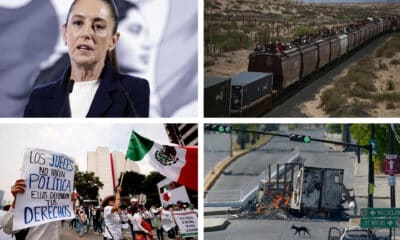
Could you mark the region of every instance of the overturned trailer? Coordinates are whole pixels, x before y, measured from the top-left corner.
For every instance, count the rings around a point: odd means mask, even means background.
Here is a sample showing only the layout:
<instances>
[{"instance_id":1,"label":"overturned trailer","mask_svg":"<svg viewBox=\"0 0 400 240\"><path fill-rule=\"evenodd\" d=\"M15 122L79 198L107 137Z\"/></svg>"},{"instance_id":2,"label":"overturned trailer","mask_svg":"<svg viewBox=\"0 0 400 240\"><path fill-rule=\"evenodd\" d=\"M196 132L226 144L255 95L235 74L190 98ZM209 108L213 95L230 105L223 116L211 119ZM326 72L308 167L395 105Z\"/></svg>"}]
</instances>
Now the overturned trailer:
<instances>
[{"instance_id":1,"label":"overturned trailer","mask_svg":"<svg viewBox=\"0 0 400 240\"><path fill-rule=\"evenodd\" d=\"M291 164L280 168L281 174L275 179L264 179L260 181L259 191L257 197L258 207L257 212L260 213L273 209L281 208L306 215L320 212L331 213L337 213L346 210L343 205L346 201L353 209L356 206L354 198L354 193L352 189L347 189L343 183L343 179L344 169L339 169L327 168L307 167L300 164ZM277 169L279 170L279 165Z\"/></svg>"}]
</instances>

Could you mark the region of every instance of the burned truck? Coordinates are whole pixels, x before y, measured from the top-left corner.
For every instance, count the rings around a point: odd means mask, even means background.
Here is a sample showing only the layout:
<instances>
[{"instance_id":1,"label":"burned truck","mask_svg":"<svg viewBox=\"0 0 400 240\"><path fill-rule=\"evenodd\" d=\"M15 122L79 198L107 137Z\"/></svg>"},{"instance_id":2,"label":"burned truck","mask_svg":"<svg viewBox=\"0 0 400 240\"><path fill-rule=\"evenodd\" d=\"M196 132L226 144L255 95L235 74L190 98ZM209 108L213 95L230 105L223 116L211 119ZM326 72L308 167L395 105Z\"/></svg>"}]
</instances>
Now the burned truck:
<instances>
[{"instance_id":1,"label":"burned truck","mask_svg":"<svg viewBox=\"0 0 400 240\"><path fill-rule=\"evenodd\" d=\"M338 214L343 211L356 208L356 204L353 189L347 189L343 183L343 179L344 169L339 169L327 168L307 167L300 164L286 164L277 167L276 179L264 179L260 181L259 191L257 195L257 205L256 209L258 214L264 213L274 209L286 209L295 214L307 215L325 213L327 217L331 214ZM347 209L343 206L347 203Z\"/></svg>"}]
</instances>

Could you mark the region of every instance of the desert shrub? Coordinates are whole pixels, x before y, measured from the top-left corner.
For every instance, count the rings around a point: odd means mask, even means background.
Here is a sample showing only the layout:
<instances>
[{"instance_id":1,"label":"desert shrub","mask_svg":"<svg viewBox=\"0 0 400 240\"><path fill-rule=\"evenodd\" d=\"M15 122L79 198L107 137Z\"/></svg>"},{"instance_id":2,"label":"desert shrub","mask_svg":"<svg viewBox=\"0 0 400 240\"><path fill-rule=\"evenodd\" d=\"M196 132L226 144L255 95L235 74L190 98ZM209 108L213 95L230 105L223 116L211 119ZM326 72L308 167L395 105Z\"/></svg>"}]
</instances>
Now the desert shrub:
<instances>
[{"instance_id":1,"label":"desert shrub","mask_svg":"<svg viewBox=\"0 0 400 240\"><path fill-rule=\"evenodd\" d=\"M321 105L320 105L323 109L323 110L329 114L336 111L347 102L346 98L339 93L336 88L332 88L324 91L321 95Z\"/></svg>"},{"instance_id":2,"label":"desert shrub","mask_svg":"<svg viewBox=\"0 0 400 240\"><path fill-rule=\"evenodd\" d=\"M395 102L400 101L400 93L393 93L386 92L382 93L377 93L373 95L372 94L372 99L376 102L385 102L383 101Z\"/></svg>"},{"instance_id":3,"label":"desert shrub","mask_svg":"<svg viewBox=\"0 0 400 240\"><path fill-rule=\"evenodd\" d=\"M392 102L387 102L386 105L386 109L396 109L395 104Z\"/></svg>"},{"instance_id":4,"label":"desert shrub","mask_svg":"<svg viewBox=\"0 0 400 240\"><path fill-rule=\"evenodd\" d=\"M396 90L395 89L395 85L393 81L394 80L390 80L386 82L386 87L388 91Z\"/></svg>"},{"instance_id":5,"label":"desert shrub","mask_svg":"<svg viewBox=\"0 0 400 240\"><path fill-rule=\"evenodd\" d=\"M348 116L349 117L365 117L369 116L368 112L366 110L372 107L372 105L367 103L368 102L363 102L357 99L355 99L353 103L344 105L336 111L331 114L332 117Z\"/></svg>"},{"instance_id":6,"label":"desert shrub","mask_svg":"<svg viewBox=\"0 0 400 240\"><path fill-rule=\"evenodd\" d=\"M399 65L400 64L400 60L398 59L394 59L390 61L390 64L395 65Z\"/></svg>"}]
</instances>

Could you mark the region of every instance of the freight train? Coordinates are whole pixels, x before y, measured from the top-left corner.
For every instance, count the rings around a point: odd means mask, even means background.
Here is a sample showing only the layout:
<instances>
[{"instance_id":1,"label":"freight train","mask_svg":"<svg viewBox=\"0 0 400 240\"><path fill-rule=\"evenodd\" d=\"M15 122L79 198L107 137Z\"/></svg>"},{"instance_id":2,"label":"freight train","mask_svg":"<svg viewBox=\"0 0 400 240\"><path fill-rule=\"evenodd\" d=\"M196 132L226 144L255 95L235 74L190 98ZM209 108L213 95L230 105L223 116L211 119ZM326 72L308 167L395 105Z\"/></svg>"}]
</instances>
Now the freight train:
<instances>
[{"instance_id":1,"label":"freight train","mask_svg":"<svg viewBox=\"0 0 400 240\"><path fill-rule=\"evenodd\" d=\"M244 72L227 78L212 78L206 79L205 92L204 112L206 117L249 116L258 116L266 112L272 108L273 100L290 88L295 88L300 84L304 82L315 73L326 68L352 52L360 46L371 39L379 35L400 29L400 17L394 17L383 18L373 21L370 19L364 24L345 33L339 34L314 41L309 44L298 46L278 53L260 52L259 51L252 53L249 57L248 72Z\"/></svg>"}]
</instances>

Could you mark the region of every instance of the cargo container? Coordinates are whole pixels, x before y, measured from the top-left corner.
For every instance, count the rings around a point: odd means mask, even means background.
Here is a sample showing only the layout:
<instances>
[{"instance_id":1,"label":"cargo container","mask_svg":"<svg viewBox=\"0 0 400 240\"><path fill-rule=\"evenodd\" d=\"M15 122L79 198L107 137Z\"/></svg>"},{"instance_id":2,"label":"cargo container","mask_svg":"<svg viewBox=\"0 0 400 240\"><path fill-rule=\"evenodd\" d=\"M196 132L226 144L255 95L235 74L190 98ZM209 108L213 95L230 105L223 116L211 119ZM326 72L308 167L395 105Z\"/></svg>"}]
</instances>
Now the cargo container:
<instances>
[{"instance_id":1,"label":"cargo container","mask_svg":"<svg viewBox=\"0 0 400 240\"><path fill-rule=\"evenodd\" d=\"M204 91L204 111L205 117L230 117L231 88L231 78L210 77L205 78Z\"/></svg>"},{"instance_id":2,"label":"cargo container","mask_svg":"<svg viewBox=\"0 0 400 240\"><path fill-rule=\"evenodd\" d=\"M242 109L256 101L261 98L267 95L272 93L273 83L273 77L272 73L250 72L242 72L232 76L232 81L231 83L232 87L231 110L237 110Z\"/></svg>"}]
</instances>

